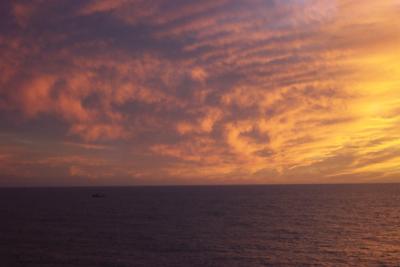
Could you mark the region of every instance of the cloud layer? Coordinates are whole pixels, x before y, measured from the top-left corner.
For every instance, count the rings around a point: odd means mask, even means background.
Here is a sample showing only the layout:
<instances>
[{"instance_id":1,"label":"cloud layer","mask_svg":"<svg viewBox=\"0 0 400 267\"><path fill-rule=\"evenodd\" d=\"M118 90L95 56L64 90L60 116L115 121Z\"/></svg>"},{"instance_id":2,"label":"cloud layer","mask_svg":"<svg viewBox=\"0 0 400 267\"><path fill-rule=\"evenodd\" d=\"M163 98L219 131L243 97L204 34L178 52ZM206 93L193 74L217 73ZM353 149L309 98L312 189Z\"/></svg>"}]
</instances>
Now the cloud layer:
<instances>
[{"instance_id":1,"label":"cloud layer","mask_svg":"<svg viewBox=\"0 0 400 267\"><path fill-rule=\"evenodd\" d=\"M400 79L400 37L399 2L394 0L353 2L348 0L326 1L271 0L155 1L130 0L54 1L7 1L1 4L0 53L0 113L1 121L0 166L0 184L125 184L272 183L397 181L400 171Z\"/></svg>"}]
</instances>

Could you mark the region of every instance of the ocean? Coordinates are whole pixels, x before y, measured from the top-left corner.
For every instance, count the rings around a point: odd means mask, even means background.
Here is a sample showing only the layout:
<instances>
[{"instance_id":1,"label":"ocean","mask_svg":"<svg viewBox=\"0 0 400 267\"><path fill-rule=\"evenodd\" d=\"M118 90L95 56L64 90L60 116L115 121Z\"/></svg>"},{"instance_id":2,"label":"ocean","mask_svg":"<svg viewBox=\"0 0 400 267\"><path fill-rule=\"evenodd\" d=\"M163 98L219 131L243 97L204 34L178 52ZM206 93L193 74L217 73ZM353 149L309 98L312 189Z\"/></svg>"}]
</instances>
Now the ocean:
<instances>
[{"instance_id":1,"label":"ocean","mask_svg":"<svg viewBox=\"0 0 400 267\"><path fill-rule=\"evenodd\" d=\"M19 266L75 266L79 267L102 266L106 267L141 266L221 266L225 267L245 266L400 266L400 184L370 184L366 185L284 185L262 186L207 186L60 188L0 188L0 266L8 267Z\"/></svg>"}]
</instances>

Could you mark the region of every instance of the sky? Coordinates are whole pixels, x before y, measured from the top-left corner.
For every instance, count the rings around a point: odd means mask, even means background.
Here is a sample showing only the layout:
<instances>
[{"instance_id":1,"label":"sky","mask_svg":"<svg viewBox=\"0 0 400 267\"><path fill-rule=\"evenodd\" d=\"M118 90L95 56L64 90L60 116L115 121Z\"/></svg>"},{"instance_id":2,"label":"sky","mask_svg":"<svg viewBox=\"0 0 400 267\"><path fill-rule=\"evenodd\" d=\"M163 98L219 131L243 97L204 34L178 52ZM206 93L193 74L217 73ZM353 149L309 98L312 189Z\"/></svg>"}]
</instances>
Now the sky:
<instances>
[{"instance_id":1,"label":"sky","mask_svg":"<svg viewBox=\"0 0 400 267\"><path fill-rule=\"evenodd\" d=\"M199 1L177 0L49 0L9 1L0 2L0 186L138 185L199 184L256 184L400 182L400 17L400 0L203 0Z\"/></svg>"}]
</instances>

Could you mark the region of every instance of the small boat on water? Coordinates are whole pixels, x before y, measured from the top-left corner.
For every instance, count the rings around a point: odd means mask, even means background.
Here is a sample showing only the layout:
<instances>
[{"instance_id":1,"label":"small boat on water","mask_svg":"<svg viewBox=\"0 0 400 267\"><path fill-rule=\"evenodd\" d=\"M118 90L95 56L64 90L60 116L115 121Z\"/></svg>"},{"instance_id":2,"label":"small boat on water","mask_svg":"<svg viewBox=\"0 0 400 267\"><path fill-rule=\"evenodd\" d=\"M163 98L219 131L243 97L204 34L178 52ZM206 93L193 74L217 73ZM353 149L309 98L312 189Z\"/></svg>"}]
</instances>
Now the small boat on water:
<instances>
[{"instance_id":1,"label":"small boat on water","mask_svg":"<svg viewBox=\"0 0 400 267\"><path fill-rule=\"evenodd\" d=\"M92 198L105 198L106 197L105 194L95 193L96 194L92 194Z\"/></svg>"}]
</instances>

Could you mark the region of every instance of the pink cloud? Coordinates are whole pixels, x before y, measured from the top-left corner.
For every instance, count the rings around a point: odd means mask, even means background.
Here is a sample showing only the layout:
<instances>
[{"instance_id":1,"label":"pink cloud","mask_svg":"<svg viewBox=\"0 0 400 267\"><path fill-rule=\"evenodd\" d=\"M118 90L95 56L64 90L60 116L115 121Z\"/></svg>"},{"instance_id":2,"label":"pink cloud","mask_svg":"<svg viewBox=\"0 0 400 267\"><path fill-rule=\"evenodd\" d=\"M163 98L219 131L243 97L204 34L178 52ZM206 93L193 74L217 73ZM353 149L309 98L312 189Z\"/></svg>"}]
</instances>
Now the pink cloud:
<instances>
[{"instance_id":1,"label":"pink cloud","mask_svg":"<svg viewBox=\"0 0 400 267\"><path fill-rule=\"evenodd\" d=\"M273 3L260 0L183 2L165 1L92 1L68 8L60 15L55 4L39 3L14 5L12 11L15 27L11 33L0 36L0 70L0 110L9 123L12 131L36 131L47 140L57 139L61 143L75 142L81 144L79 152L70 147L60 149L65 155L37 155L33 152L41 149L29 147L22 152L14 150L0 154L8 173L17 174L20 166L25 175L32 168L39 177L43 166L48 166L68 176L113 179L118 175L130 177L176 176L180 179L203 176L222 180L241 176L253 179L275 175L286 182L294 177L293 169L303 178L314 173L320 168L328 173L326 177L375 172L391 175L398 172L396 168L397 152L387 151L390 146L399 151L398 143L392 139L367 145L366 139L379 140L386 136L397 137L399 104L397 56L399 43L398 4L368 1L361 5L348 1L284 1ZM106 144L128 155L119 163L114 160L107 149L89 149ZM52 118L59 124L43 130L38 125L49 125ZM54 9L54 13L41 17L39 13ZM380 152L389 154L382 158L375 156ZM358 156L366 160L353 160ZM42 27L55 24L59 27Z\"/></svg>"}]
</instances>

